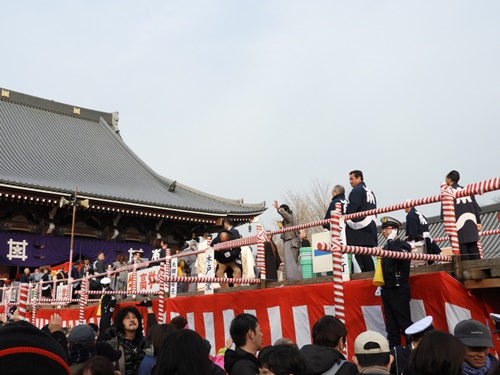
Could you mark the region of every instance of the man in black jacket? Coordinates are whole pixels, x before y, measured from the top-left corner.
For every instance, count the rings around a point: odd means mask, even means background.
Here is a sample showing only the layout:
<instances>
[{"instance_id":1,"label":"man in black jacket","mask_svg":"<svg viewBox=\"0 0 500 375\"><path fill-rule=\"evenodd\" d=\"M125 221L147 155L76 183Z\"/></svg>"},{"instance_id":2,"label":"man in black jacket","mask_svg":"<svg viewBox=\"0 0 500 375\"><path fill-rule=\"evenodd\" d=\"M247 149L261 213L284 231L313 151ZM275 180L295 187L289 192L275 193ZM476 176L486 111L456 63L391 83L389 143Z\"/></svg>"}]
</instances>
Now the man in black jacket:
<instances>
[{"instance_id":1,"label":"man in black jacket","mask_svg":"<svg viewBox=\"0 0 500 375\"><path fill-rule=\"evenodd\" d=\"M347 245L367 247L376 247L378 243L377 235L376 220L375 214L346 221L346 235ZM363 173L359 170L350 171L349 178L350 185L353 189L349 195L348 204L344 213L349 214L375 209L377 208L375 195L366 185L363 179ZM356 254L355 258L362 272L374 271L374 263L371 255Z\"/></svg>"},{"instance_id":2,"label":"man in black jacket","mask_svg":"<svg viewBox=\"0 0 500 375\"><path fill-rule=\"evenodd\" d=\"M329 315L325 315L314 324L312 332L312 338L313 344L304 345L300 350L306 357L307 374L321 374L326 373L340 375L353 375L359 373L355 364L347 361L342 352L346 344L347 331L344 323L334 316Z\"/></svg>"},{"instance_id":3,"label":"man in black jacket","mask_svg":"<svg viewBox=\"0 0 500 375\"><path fill-rule=\"evenodd\" d=\"M250 314L244 313L236 316L232 321L230 327L230 334L236 347L236 350L227 349L225 353L224 364L226 372L230 375L254 375L259 373L259 362L256 356L257 352L262 348L262 341L263 335L256 317Z\"/></svg>"},{"instance_id":4,"label":"man in black jacket","mask_svg":"<svg viewBox=\"0 0 500 375\"><path fill-rule=\"evenodd\" d=\"M411 293L410 295L409 277L411 260L399 259L384 257L382 261L382 266L384 281L381 294L386 320L386 324L387 338L391 347L398 346L401 344L401 336L408 327L413 324L411 320L410 305ZM387 243L384 247L385 250L400 252L411 252L411 245L404 241L398 239L398 230L401 225L400 220L387 216L381 219L382 223L382 234L387 239Z\"/></svg>"},{"instance_id":5,"label":"man in black jacket","mask_svg":"<svg viewBox=\"0 0 500 375\"><path fill-rule=\"evenodd\" d=\"M216 271L216 278L223 278L227 270L232 269L232 277L237 278L241 278L242 274L242 267L240 253L241 255L241 247L235 247L235 248L220 250L215 252L215 259L217 260L218 264ZM229 241L234 239L232 236L231 232L225 230L220 233L218 237L221 243ZM220 283L221 288L228 288L228 283Z\"/></svg>"}]
</instances>

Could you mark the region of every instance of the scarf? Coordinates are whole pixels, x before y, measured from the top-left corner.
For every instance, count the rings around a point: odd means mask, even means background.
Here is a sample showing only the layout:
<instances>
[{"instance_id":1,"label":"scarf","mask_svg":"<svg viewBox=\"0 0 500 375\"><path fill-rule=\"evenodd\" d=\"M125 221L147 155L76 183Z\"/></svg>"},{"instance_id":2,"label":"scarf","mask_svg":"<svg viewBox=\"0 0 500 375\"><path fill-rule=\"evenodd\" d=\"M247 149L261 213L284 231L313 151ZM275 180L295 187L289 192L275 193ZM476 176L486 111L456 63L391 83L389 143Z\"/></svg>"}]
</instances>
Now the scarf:
<instances>
[{"instance_id":1,"label":"scarf","mask_svg":"<svg viewBox=\"0 0 500 375\"><path fill-rule=\"evenodd\" d=\"M464 362L463 369L463 374L466 375L483 375L487 374L490 369L494 364L489 355L488 355L485 360L485 361L484 365L480 368L478 369L471 366L466 362Z\"/></svg>"}]
</instances>

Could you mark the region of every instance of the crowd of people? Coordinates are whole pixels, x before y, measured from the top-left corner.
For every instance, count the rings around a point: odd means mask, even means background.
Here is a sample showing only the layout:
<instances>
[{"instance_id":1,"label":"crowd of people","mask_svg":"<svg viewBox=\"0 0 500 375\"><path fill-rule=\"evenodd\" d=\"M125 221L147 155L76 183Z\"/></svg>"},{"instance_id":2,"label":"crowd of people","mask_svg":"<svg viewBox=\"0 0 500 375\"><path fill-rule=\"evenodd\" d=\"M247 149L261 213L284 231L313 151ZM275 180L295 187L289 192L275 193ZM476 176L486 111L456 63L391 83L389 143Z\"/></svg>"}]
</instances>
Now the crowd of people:
<instances>
[{"instance_id":1,"label":"crowd of people","mask_svg":"<svg viewBox=\"0 0 500 375\"><path fill-rule=\"evenodd\" d=\"M500 365L490 349L494 348L492 334L486 325L473 319L460 321L455 327L453 334L433 328L432 317L427 317L409 327L406 331L411 338L410 346L392 348L384 334L368 330L355 337L353 354L349 359L344 356L348 333L344 323L336 317L328 315L322 316L313 326L310 343L299 348L290 338L279 339L272 345L263 347L264 336L257 318L245 312L234 317L229 328L230 337L225 347L220 349L215 356L211 356L211 344L188 326L186 318L182 316L175 317L167 324L157 324L151 301L145 299L137 307L146 309L148 330L144 337L142 312L135 306L131 305L122 308L116 315L115 323L103 331L93 324L81 324L66 332L61 328L61 318L56 313L52 315L49 324L40 329L25 321L12 321L0 328L0 367L3 375L23 374L140 375L314 375L325 374L350 375L359 374L452 375L500 375ZM494 334L500 333L500 314L491 314L496 327Z\"/></svg>"}]
</instances>

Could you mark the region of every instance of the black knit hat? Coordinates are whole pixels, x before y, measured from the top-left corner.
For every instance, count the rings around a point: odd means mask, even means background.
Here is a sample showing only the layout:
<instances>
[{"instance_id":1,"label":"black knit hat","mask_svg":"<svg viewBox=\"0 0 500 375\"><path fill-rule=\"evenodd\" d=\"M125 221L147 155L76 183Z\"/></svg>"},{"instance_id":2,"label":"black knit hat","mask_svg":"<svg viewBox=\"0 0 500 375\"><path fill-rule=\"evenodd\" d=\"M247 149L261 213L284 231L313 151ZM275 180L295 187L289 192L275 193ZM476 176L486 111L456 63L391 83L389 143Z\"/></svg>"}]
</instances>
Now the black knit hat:
<instances>
[{"instance_id":1,"label":"black knit hat","mask_svg":"<svg viewBox=\"0 0 500 375\"><path fill-rule=\"evenodd\" d=\"M56 375L66 375L71 374L70 370L67 364L67 357L61 345L54 339L31 324L25 321L20 321L8 324L0 329L0 367L3 375L22 375L20 374L41 375L47 374Z\"/></svg>"}]
</instances>

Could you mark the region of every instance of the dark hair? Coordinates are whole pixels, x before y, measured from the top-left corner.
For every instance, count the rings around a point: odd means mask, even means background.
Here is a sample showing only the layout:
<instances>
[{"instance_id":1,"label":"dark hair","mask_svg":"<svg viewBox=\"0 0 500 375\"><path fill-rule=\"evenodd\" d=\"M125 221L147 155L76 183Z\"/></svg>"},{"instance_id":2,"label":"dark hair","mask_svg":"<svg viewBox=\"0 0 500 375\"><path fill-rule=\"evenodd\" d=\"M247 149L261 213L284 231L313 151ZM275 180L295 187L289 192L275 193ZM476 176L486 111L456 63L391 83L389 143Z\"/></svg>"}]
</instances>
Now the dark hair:
<instances>
[{"instance_id":1,"label":"dark hair","mask_svg":"<svg viewBox=\"0 0 500 375\"><path fill-rule=\"evenodd\" d=\"M344 323L337 318L333 316L329 315L325 315L316 322L313 327L312 334L313 344L326 347L336 347L338 344L341 338L345 344L347 333Z\"/></svg>"},{"instance_id":2,"label":"dark hair","mask_svg":"<svg viewBox=\"0 0 500 375\"><path fill-rule=\"evenodd\" d=\"M284 204L283 204L278 207L284 209L287 213L291 213L292 212L289 207L288 205Z\"/></svg>"},{"instance_id":3,"label":"dark hair","mask_svg":"<svg viewBox=\"0 0 500 375\"><path fill-rule=\"evenodd\" d=\"M183 316L180 316L180 315L171 319L170 323L176 330L180 330L185 328L188 323L187 319Z\"/></svg>"},{"instance_id":4,"label":"dark hair","mask_svg":"<svg viewBox=\"0 0 500 375\"><path fill-rule=\"evenodd\" d=\"M234 223L232 219L226 218L224 219L224 223L226 223L230 225L230 226L234 226Z\"/></svg>"},{"instance_id":5,"label":"dark hair","mask_svg":"<svg viewBox=\"0 0 500 375\"><path fill-rule=\"evenodd\" d=\"M142 337L143 335L142 316L136 307L132 306L126 306L126 307L118 311L118 312L115 319L115 325L117 329L118 332L123 333L125 332L123 321L128 314L128 313L132 313L133 314L137 317L138 321L138 327L136 331L136 337Z\"/></svg>"},{"instance_id":6,"label":"dark hair","mask_svg":"<svg viewBox=\"0 0 500 375\"><path fill-rule=\"evenodd\" d=\"M361 181L364 181L363 176L363 175L362 171L358 170L354 170L350 172L349 171L349 175L353 174L355 178L361 178Z\"/></svg>"},{"instance_id":7,"label":"dark hair","mask_svg":"<svg viewBox=\"0 0 500 375\"><path fill-rule=\"evenodd\" d=\"M256 332L256 329L258 322L257 318L253 315L245 313L243 313L236 316L232 321L230 325L230 335L236 347L240 347L245 345L247 340L246 336L249 330Z\"/></svg>"},{"instance_id":8,"label":"dark hair","mask_svg":"<svg viewBox=\"0 0 500 375\"><path fill-rule=\"evenodd\" d=\"M259 353L258 358L260 362L260 368L265 368L271 371L276 375L287 375L291 374L296 375L306 375L306 360L304 354L298 350L298 348L294 345L278 345L276 346L268 346L262 349Z\"/></svg>"},{"instance_id":9,"label":"dark hair","mask_svg":"<svg viewBox=\"0 0 500 375\"><path fill-rule=\"evenodd\" d=\"M113 364L110 360L103 356L93 356L85 362L81 368L75 373L78 375L82 375L88 371L93 375L115 375L115 370Z\"/></svg>"},{"instance_id":10,"label":"dark hair","mask_svg":"<svg viewBox=\"0 0 500 375\"><path fill-rule=\"evenodd\" d=\"M161 248L162 243L162 239L155 239L153 243L153 248L156 249Z\"/></svg>"},{"instance_id":11,"label":"dark hair","mask_svg":"<svg viewBox=\"0 0 500 375\"><path fill-rule=\"evenodd\" d=\"M427 375L458 375L462 373L462 368L465 356L465 346L459 339L447 332L437 330L433 330L424 336L417 347L412 353L409 363L409 368L420 373Z\"/></svg>"},{"instance_id":12,"label":"dark hair","mask_svg":"<svg viewBox=\"0 0 500 375\"><path fill-rule=\"evenodd\" d=\"M388 351L387 353L365 354L356 354L356 358L359 364L359 366L363 367L380 366L386 366L389 364L391 355Z\"/></svg>"},{"instance_id":13,"label":"dark hair","mask_svg":"<svg viewBox=\"0 0 500 375\"><path fill-rule=\"evenodd\" d=\"M460 179L460 175L458 171L454 170L453 170L449 172L446 177L450 179L453 183L458 183Z\"/></svg>"},{"instance_id":14,"label":"dark hair","mask_svg":"<svg viewBox=\"0 0 500 375\"><path fill-rule=\"evenodd\" d=\"M185 329L172 332L167 336L165 341L158 354L156 363L153 370L153 375L209 375L209 365L210 361L208 357L204 341L198 333L189 329ZM186 358L186 353L189 353L189 358Z\"/></svg>"},{"instance_id":15,"label":"dark hair","mask_svg":"<svg viewBox=\"0 0 500 375\"><path fill-rule=\"evenodd\" d=\"M149 328L147 333L146 338L147 345L152 345L154 349L154 355L156 358L168 334L174 331L176 329L170 324L157 324Z\"/></svg>"}]
</instances>

